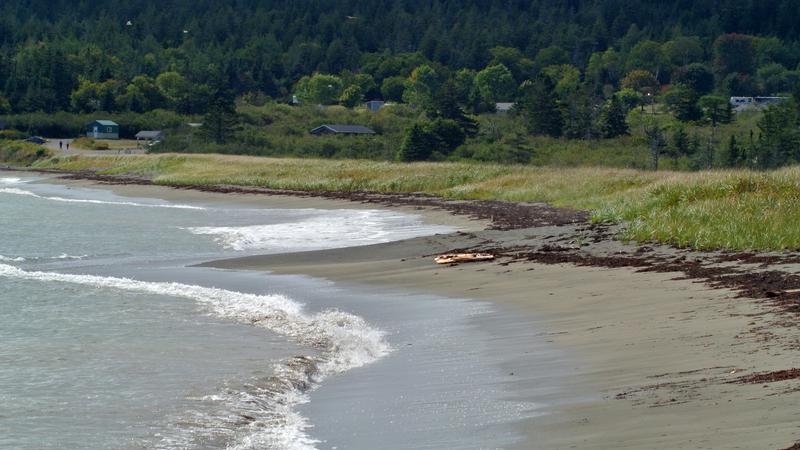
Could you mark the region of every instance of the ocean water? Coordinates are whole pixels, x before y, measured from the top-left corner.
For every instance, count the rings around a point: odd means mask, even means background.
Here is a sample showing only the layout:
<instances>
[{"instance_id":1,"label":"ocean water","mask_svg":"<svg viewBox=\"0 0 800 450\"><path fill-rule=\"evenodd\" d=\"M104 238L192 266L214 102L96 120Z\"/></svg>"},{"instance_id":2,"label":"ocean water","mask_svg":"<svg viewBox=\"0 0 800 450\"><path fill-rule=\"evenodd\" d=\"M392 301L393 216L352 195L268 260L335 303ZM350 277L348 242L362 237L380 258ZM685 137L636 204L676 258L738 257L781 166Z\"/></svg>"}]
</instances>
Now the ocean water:
<instances>
[{"instance_id":1,"label":"ocean water","mask_svg":"<svg viewBox=\"0 0 800 450\"><path fill-rule=\"evenodd\" d=\"M487 304L398 292L363 290L299 276L282 276L191 267L195 263L226 257L362 245L447 231L451 228L425 224L416 216L380 210L262 209L232 204L177 204L158 199L121 197L106 190L63 186L35 177L0 172L0 449L134 449L483 448L511 447L522 439L513 422L536 416L538 405L520 398L519 378L509 377L493 341L509 349L509 339L524 340L525 349L536 348L527 334L501 337L488 334L478 322L498 317ZM498 329L530 329L529 324L506 317ZM551 397L552 379L535 388L538 397ZM536 372L546 374L539 357Z\"/></svg>"}]
</instances>

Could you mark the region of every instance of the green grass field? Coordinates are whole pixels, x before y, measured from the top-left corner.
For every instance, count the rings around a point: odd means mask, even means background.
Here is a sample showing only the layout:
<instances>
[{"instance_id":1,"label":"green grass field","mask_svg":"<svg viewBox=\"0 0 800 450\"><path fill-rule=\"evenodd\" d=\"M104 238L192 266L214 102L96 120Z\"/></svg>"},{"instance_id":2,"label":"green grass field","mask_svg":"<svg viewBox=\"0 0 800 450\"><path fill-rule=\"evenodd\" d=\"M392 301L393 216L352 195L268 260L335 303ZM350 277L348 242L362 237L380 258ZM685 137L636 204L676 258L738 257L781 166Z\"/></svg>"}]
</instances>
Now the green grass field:
<instances>
[{"instance_id":1,"label":"green grass field","mask_svg":"<svg viewBox=\"0 0 800 450\"><path fill-rule=\"evenodd\" d=\"M356 160L283 159L219 155L161 154L156 155L113 157L77 157L45 159L35 162L34 167L73 171L89 170L104 174L130 174L149 178L160 184L189 185L227 185L254 186L279 189L392 192L423 192L453 199L489 199L513 201L541 201L557 206L591 210L595 221L627 223L626 232L620 237L641 242L659 242L700 249L765 250L800 250L800 168L787 168L770 172L757 172L746 170L687 172L651 171L605 168L553 168L510 165L463 163L418 163L410 164Z\"/></svg>"}]
</instances>

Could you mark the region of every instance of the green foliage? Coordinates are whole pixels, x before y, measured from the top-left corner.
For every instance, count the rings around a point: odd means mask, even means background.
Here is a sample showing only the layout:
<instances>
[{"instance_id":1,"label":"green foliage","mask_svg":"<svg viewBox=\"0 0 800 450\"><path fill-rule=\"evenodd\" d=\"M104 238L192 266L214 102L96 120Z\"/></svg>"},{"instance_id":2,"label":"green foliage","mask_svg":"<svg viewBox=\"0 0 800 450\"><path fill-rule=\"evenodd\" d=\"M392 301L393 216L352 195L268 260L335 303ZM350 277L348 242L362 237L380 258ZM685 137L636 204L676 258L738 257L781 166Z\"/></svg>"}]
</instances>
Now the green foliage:
<instances>
[{"instance_id":1,"label":"green foliage","mask_svg":"<svg viewBox=\"0 0 800 450\"><path fill-rule=\"evenodd\" d=\"M705 118L715 127L720 123L730 123L733 118L732 108L728 99L721 96L708 95L701 97L698 101L698 106L702 111Z\"/></svg>"},{"instance_id":2,"label":"green foliage","mask_svg":"<svg viewBox=\"0 0 800 450\"><path fill-rule=\"evenodd\" d=\"M644 96L639 92L630 88L626 88L619 91L612 96L618 98L627 111L629 111L634 108L643 104L644 100Z\"/></svg>"},{"instance_id":3,"label":"green foliage","mask_svg":"<svg viewBox=\"0 0 800 450\"><path fill-rule=\"evenodd\" d=\"M36 161L50 157L51 153L45 148L35 144L19 141L0 141L0 162L6 163L11 165L26 166L30 165Z\"/></svg>"},{"instance_id":4,"label":"green foliage","mask_svg":"<svg viewBox=\"0 0 800 450\"><path fill-rule=\"evenodd\" d=\"M392 101L399 102L403 100L403 95L405 88L406 78L399 76L395 76L393 77L389 77L384 79L381 85L381 94L386 101Z\"/></svg>"},{"instance_id":5,"label":"green foliage","mask_svg":"<svg viewBox=\"0 0 800 450\"><path fill-rule=\"evenodd\" d=\"M430 134L426 132L423 125L418 123L412 125L408 130L405 136L398 152L397 159L404 162L417 161L423 161L428 159L432 152L433 145Z\"/></svg>"},{"instance_id":6,"label":"green foliage","mask_svg":"<svg viewBox=\"0 0 800 450\"><path fill-rule=\"evenodd\" d=\"M326 74L316 73L309 77L304 77L297 83L296 90L297 96L303 101L316 104L329 105L337 103L342 93L342 80L338 76Z\"/></svg>"},{"instance_id":7,"label":"green foliage","mask_svg":"<svg viewBox=\"0 0 800 450\"><path fill-rule=\"evenodd\" d=\"M466 136L472 137L476 135L478 131L478 126L477 121L466 114L460 105L459 100L460 95L456 83L448 80L442 87L435 97L434 97L428 110L429 115L436 118L450 119L456 122Z\"/></svg>"},{"instance_id":8,"label":"green foliage","mask_svg":"<svg viewBox=\"0 0 800 450\"><path fill-rule=\"evenodd\" d=\"M760 132L759 143L755 157L755 166L763 168L774 168L790 163L800 163L800 118L795 103L792 101L770 107L765 110L763 117L759 120L758 125Z\"/></svg>"},{"instance_id":9,"label":"green foliage","mask_svg":"<svg viewBox=\"0 0 800 450\"><path fill-rule=\"evenodd\" d=\"M673 84L681 84L693 90L701 95L710 93L714 88L714 77L713 73L706 65L697 63L692 64L680 67L673 72L672 77Z\"/></svg>"},{"instance_id":10,"label":"green foliage","mask_svg":"<svg viewBox=\"0 0 800 450\"><path fill-rule=\"evenodd\" d=\"M567 64L555 65L546 67L542 71L543 74L551 79L555 84L555 92L560 98L564 99L579 90L580 86L580 71L574 66Z\"/></svg>"},{"instance_id":11,"label":"green foliage","mask_svg":"<svg viewBox=\"0 0 800 450\"><path fill-rule=\"evenodd\" d=\"M626 121L627 112L623 103L617 96L612 96L604 107L601 119L601 132L604 138L612 138L629 134L629 127Z\"/></svg>"},{"instance_id":12,"label":"green foliage","mask_svg":"<svg viewBox=\"0 0 800 450\"><path fill-rule=\"evenodd\" d=\"M434 100L434 97L441 85L441 80L438 73L430 66L426 64L414 69L406 82L405 89L403 93L403 100L408 103L417 107L424 108L429 108Z\"/></svg>"},{"instance_id":13,"label":"green foliage","mask_svg":"<svg viewBox=\"0 0 800 450\"><path fill-rule=\"evenodd\" d=\"M483 101L491 104L496 102L511 101L514 97L517 85L511 72L504 64L498 64L485 68L476 74L474 80L474 85Z\"/></svg>"},{"instance_id":14,"label":"green foliage","mask_svg":"<svg viewBox=\"0 0 800 450\"><path fill-rule=\"evenodd\" d=\"M407 130L397 156L399 161L422 161L430 159L444 159L458 147L464 143L466 136L464 132L457 122L453 120L440 118L427 123L415 123Z\"/></svg>"},{"instance_id":15,"label":"green foliage","mask_svg":"<svg viewBox=\"0 0 800 450\"><path fill-rule=\"evenodd\" d=\"M362 103L364 98L364 95L361 87L357 85L351 85L344 89L339 99L339 103L346 107L352 108Z\"/></svg>"},{"instance_id":16,"label":"green foliage","mask_svg":"<svg viewBox=\"0 0 800 450\"><path fill-rule=\"evenodd\" d=\"M674 66L686 66L703 61L705 56L705 50L702 40L697 36L680 36L665 43L662 47L663 54L667 61Z\"/></svg>"},{"instance_id":17,"label":"green foliage","mask_svg":"<svg viewBox=\"0 0 800 450\"><path fill-rule=\"evenodd\" d=\"M715 41L713 46L714 56L714 65L715 69L720 75L725 76L732 73L745 74L752 74L756 66L756 56L753 36L732 33L720 36Z\"/></svg>"},{"instance_id":18,"label":"green foliage","mask_svg":"<svg viewBox=\"0 0 800 450\"><path fill-rule=\"evenodd\" d=\"M672 87L664 96L664 101L673 113L676 119L682 122L689 122L699 120L702 116L703 112L698 105L698 94L691 88L686 86L678 85Z\"/></svg>"},{"instance_id":19,"label":"green foliage","mask_svg":"<svg viewBox=\"0 0 800 450\"><path fill-rule=\"evenodd\" d=\"M558 137L562 135L564 126L561 105L554 91L554 85L550 78L545 76L540 76L533 80L526 81L521 88L522 92L517 106L525 120L530 133Z\"/></svg>"},{"instance_id":20,"label":"green foliage","mask_svg":"<svg viewBox=\"0 0 800 450\"><path fill-rule=\"evenodd\" d=\"M104 141L99 141L86 137L81 137L72 141L72 147L77 149L98 150L108 150L110 147L108 143Z\"/></svg>"},{"instance_id":21,"label":"green foliage","mask_svg":"<svg viewBox=\"0 0 800 450\"><path fill-rule=\"evenodd\" d=\"M636 91L642 94L649 94L653 95L658 92L659 82L653 74L646 70L636 69L629 72L622 81L621 84L622 88Z\"/></svg>"},{"instance_id":22,"label":"green foliage","mask_svg":"<svg viewBox=\"0 0 800 450\"><path fill-rule=\"evenodd\" d=\"M691 156L692 152L692 149L689 136L684 127L681 125L676 127L675 128L670 137L669 142L666 148L667 155L672 159L672 170L678 170L678 159L683 156Z\"/></svg>"}]
</instances>

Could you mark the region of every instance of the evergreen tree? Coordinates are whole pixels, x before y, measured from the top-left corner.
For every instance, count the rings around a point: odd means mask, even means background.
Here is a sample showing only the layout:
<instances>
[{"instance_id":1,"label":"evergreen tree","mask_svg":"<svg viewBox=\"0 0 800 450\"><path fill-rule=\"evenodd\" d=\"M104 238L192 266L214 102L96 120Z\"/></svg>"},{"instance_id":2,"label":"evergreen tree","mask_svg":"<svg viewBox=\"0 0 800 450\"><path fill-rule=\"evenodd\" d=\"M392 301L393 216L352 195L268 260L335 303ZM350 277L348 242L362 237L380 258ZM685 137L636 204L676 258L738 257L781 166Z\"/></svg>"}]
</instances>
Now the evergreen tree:
<instances>
[{"instance_id":1,"label":"evergreen tree","mask_svg":"<svg viewBox=\"0 0 800 450\"><path fill-rule=\"evenodd\" d=\"M730 123L733 118L732 108L727 98L721 96L711 95L701 97L698 101L698 105L701 109L706 119L711 123L712 127L716 127L719 123Z\"/></svg>"},{"instance_id":2,"label":"evergreen tree","mask_svg":"<svg viewBox=\"0 0 800 450\"><path fill-rule=\"evenodd\" d=\"M675 86L665 96L665 101L673 112L676 118L682 122L690 122L699 120L702 116L703 112L698 105L698 97L696 92L691 88L684 86Z\"/></svg>"},{"instance_id":3,"label":"evergreen tree","mask_svg":"<svg viewBox=\"0 0 800 450\"><path fill-rule=\"evenodd\" d=\"M690 152L690 142L689 135L682 126L679 126L674 129L667 149L668 153L672 160L673 171L678 169L678 159L682 156L687 156Z\"/></svg>"},{"instance_id":4,"label":"evergreen tree","mask_svg":"<svg viewBox=\"0 0 800 450\"><path fill-rule=\"evenodd\" d=\"M453 120L460 126L466 136L473 137L477 135L478 131L478 124L476 120L465 113L459 102L460 93L458 88L453 80L447 80L433 98L427 112L433 118L440 118Z\"/></svg>"},{"instance_id":5,"label":"evergreen tree","mask_svg":"<svg viewBox=\"0 0 800 450\"><path fill-rule=\"evenodd\" d=\"M629 127L626 121L626 110L620 99L616 96L612 96L608 102L603 112L601 126L602 134L604 138L612 138L629 134Z\"/></svg>"},{"instance_id":6,"label":"evergreen tree","mask_svg":"<svg viewBox=\"0 0 800 450\"><path fill-rule=\"evenodd\" d=\"M564 124L562 107L554 91L554 84L549 77L541 76L523 83L521 97L518 103L518 107L522 114L531 133L559 137L563 134Z\"/></svg>"},{"instance_id":7,"label":"evergreen tree","mask_svg":"<svg viewBox=\"0 0 800 450\"><path fill-rule=\"evenodd\" d=\"M651 169L657 171L659 167L659 159L666 146L666 141L662 129L655 120L650 120L645 126L645 134L647 138L651 157Z\"/></svg>"},{"instance_id":8,"label":"evergreen tree","mask_svg":"<svg viewBox=\"0 0 800 450\"><path fill-rule=\"evenodd\" d=\"M415 123L406 132L405 136L397 155L398 160L406 162L427 160L430 156L432 152L432 144L430 140L430 135L421 124Z\"/></svg>"},{"instance_id":9,"label":"evergreen tree","mask_svg":"<svg viewBox=\"0 0 800 450\"><path fill-rule=\"evenodd\" d=\"M735 167L739 165L742 158L741 151L734 135L731 135L727 148L726 156L727 160L726 162L728 167Z\"/></svg>"},{"instance_id":10,"label":"evergreen tree","mask_svg":"<svg viewBox=\"0 0 800 450\"><path fill-rule=\"evenodd\" d=\"M760 133L757 151L757 166L763 168L777 167L788 163L800 161L800 129L798 129L800 118L793 101L783 103L767 108L758 123Z\"/></svg>"},{"instance_id":11,"label":"evergreen tree","mask_svg":"<svg viewBox=\"0 0 800 450\"><path fill-rule=\"evenodd\" d=\"M233 132L235 125L238 121L233 95L229 87L229 84L223 75L217 75L216 79L213 83L209 101L208 112L204 115L202 130L205 136L218 144L224 144Z\"/></svg>"}]
</instances>

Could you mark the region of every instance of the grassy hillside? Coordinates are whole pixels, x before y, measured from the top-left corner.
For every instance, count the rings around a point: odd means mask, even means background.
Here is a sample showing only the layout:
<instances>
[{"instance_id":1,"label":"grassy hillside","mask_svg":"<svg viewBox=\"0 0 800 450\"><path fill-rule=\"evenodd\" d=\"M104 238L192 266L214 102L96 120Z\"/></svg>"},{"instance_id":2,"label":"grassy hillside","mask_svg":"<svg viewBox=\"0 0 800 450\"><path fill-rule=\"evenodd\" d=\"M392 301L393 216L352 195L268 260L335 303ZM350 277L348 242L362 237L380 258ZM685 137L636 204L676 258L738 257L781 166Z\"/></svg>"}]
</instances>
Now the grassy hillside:
<instances>
[{"instance_id":1,"label":"grassy hillside","mask_svg":"<svg viewBox=\"0 0 800 450\"><path fill-rule=\"evenodd\" d=\"M454 199L490 199L514 201L542 201L558 206L592 210L595 221L626 222L628 226L622 237L642 242L654 241L701 249L721 248L739 250L800 250L800 180L800 168L787 168L771 172L747 171L659 172L605 168L550 168L510 165L447 162L410 164L356 160L277 159L240 156L165 154L130 157L78 157L45 159L35 163L35 167L74 171L90 170L105 174L129 174L152 178L156 183L175 185L228 185L255 186L280 189L394 192L424 192Z\"/></svg>"}]
</instances>

